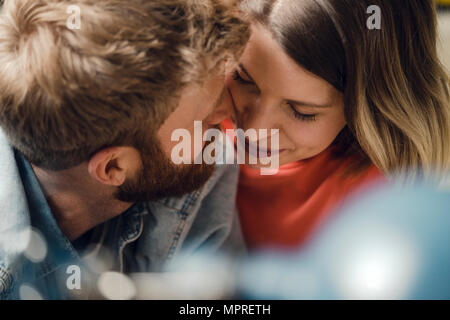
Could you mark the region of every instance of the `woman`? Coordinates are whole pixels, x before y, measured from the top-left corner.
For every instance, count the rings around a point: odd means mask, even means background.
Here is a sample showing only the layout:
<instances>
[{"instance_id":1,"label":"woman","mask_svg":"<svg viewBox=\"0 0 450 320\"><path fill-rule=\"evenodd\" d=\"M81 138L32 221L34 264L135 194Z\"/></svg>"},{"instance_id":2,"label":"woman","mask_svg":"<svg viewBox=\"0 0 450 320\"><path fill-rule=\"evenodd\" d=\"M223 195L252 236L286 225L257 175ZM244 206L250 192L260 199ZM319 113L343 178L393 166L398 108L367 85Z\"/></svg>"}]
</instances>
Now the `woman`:
<instances>
[{"instance_id":1,"label":"woman","mask_svg":"<svg viewBox=\"0 0 450 320\"><path fill-rule=\"evenodd\" d=\"M252 24L252 36L236 70L227 78L227 87L235 112L234 121L236 126L243 129L279 129L279 150L269 150L279 154L280 170L276 175L261 175L256 166L242 166L237 202L244 234L250 248L273 246L291 247L301 244L308 238L322 221L346 199L358 191L397 174L409 181L447 170L449 161L450 129L448 78L439 62L436 51L436 13L431 0L306 0L299 1L279 0L246 0L241 3L241 11ZM380 9L380 28L370 29L366 20L377 18L366 12L372 4Z\"/></svg>"}]
</instances>

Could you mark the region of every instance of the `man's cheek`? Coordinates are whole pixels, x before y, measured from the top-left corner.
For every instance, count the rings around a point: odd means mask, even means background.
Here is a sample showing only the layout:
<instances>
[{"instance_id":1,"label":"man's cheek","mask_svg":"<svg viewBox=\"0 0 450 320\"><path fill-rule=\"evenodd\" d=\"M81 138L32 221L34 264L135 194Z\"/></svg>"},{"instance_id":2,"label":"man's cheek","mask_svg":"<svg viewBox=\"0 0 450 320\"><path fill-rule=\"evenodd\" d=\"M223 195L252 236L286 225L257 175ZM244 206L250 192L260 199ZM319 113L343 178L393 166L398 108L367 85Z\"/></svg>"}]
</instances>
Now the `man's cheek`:
<instances>
[{"instance_id":1,"label":"man's cheek","mask_svg":"<svg viewBox=\"0 0 450 320\"><path fill-rule=\"evenodd\" d=\"M167 143L161 139L162 144L162 148L164 153L173 163L177 165L184 164L190 164L194 163L195 157L200 156L203 147L201 142L198 137L201 139L202 132L201 121L193 121L194 124L196 124L197 128L192 127L191 129L181 128L174 129L171 135L167 141Z\"/></svg>"},{"instance_id":2,"label":"man's cheek","mask_svg":"<svg viewBox=\"0 0 450 320\"><path fill-rule=\"evenodd\" d=\"M171 158L171 154L173 149L176 144L176 142L171 142L167 144L165 143L160 144L162 145L161 148L163 152L166 157Z\"/></svg>"}]
</instances>

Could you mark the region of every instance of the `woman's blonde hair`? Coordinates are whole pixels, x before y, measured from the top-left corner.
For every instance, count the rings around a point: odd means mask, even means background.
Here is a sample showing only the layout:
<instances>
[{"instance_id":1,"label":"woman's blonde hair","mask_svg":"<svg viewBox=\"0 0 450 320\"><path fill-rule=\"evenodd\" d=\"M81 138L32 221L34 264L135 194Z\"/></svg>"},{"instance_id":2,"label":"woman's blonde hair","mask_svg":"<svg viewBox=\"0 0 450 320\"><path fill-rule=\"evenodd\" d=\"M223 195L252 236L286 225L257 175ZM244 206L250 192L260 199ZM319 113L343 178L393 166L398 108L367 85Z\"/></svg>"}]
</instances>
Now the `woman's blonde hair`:
<instances>
[{"instance_id":1,"label":"woman's blonde hair","mask_svg":"<svg viewBox=\"0 0 450 320\"><path fill-rule=\"evenodd\" d=\"M361 169L373 163L388 176L400 174L408 179L426 176L447 171L450 159L450 105L448 76L445 72L438 58L436 46L437 36L437 19L433 0L307 0L299 1L277 0L244 0L241 4L241 9L248 18L265 26L288 54L302 67L326 80L343 93L347 125L335 140L339 156L358 153L362 156L357 168ZM367 27L368 9L372 5L380 7L381 29L371 29Z\"/></svg>"}]
</instances>

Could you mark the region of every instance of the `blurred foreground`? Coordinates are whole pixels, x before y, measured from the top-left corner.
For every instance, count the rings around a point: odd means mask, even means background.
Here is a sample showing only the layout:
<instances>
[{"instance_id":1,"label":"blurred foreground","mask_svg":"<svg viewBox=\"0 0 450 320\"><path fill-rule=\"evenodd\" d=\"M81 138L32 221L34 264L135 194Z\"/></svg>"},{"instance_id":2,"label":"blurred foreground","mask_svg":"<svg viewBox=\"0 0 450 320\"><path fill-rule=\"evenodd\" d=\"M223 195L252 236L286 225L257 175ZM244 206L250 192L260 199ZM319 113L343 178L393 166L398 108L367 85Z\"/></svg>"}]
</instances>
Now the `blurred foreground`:
<instances>
[{"instance_id":1,"label":"blurred foreground","mask_svg":"<svg viewBox=\"0 0 450 320\"><path fill-rule=\"evenodd\" d=\"M255 254L239 262L233 262L224 257L211 256L206 253L176 261L166 274L133 274L130 278L118 274L110 273L99 282L104 297L114 299L218 299L229 298L252 299L450 299L450 194L424 186L404 189L397 187L376 190L352 203L344 210L335 215L307 245L296 252L267 251Z\"/></svg>"}]
</instances>

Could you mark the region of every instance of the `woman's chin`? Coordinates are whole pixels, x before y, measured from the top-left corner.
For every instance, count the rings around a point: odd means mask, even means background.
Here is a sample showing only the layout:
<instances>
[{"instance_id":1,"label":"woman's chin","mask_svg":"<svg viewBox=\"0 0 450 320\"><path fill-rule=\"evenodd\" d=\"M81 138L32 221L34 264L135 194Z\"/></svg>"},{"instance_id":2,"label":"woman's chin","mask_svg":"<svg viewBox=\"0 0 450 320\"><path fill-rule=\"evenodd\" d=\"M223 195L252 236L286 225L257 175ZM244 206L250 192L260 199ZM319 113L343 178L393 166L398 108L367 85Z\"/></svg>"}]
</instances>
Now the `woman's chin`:
<instances>
[{"instance_id":1,"label":"woman's chin","mask_svg":"<svg viewBox=\"0 0 450 320\"><path fill-rule=\"evenodd\" d=\"M282 166L296 161L281 161L281 158L280 161L277 163L276 164L273 160L273 159L268 158L270 159L264 159L267 160L263 162L258 160L258 161L256 164L252 162L253 163L246 162L246 166L252 169L274 169L275 165L278 168Z\"/></svg>"}]
</instances>

